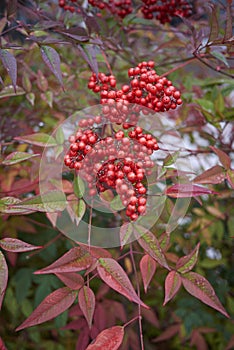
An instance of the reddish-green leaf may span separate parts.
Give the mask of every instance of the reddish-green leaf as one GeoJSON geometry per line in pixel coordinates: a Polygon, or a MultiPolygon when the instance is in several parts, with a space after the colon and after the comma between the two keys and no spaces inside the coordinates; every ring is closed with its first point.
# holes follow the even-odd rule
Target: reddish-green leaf
{"type": "Polygon", "coordinates": [[[149,285],[155,273],[156,269],[156,263],[154,259],[150,256],[147,254],[143,256],[140,262],[140,269],[144,286],[145,293],[146,293],[149,285]]]}
{"type": "Polygon", "coordinates": [[[188,292],[192,295],[199,299],[206,304],[213,308],[217,310],[227,317],[229,317],[229,316],[217,297],[213,288],[207,280],[202,276],[194,272],[189,272],[181,276],[183,285],[188,292]]]}
{"type": "Polygon", "coordinates": [[[197,350],[208,350],[208,347],[204,338],[197,330],[193,330],[191,337],[190,345],[192,346],[195,345],[197,350]]]}
{"type": "Polygon", "coordinates": [[[170,271],[167,276],[165,282],[165,296],[163,305],[164,305],[170,300],[174,297],[180,288],[181,284],[181,278],[179,274],[175,271],[170,271]]]}
{"type": "Polygon", "coordinates": [[[41,155],[39,154],[30,154],[26,152],[14,152],[10,154],[2,161],[2,164],[7,165],[12,165],[29,159],[41,155]]]}
{"type": "Polygon", "coordinates": [[[186,256],[180,258],[177,262],[176,267],[177,271],[183,274],[190,271],[195,265],[197,261],[200,245],[200,243],[198,243],[194,250],[189,254],[186,256]]]}
{"type": "Polygon", "coordinates": [[[26,210],[38,211],[43,212],[50,212],[63,211],[65,208],[67,204],[66,199],[66,197],[62,191],[54,190],[49,192],[42,195],[35,196],[33,197],[12,205],[11,207],[14,208],[20,208],[26,210]]]}
{"type": "Polygon", "coordinates": [[[92,321],[95,308],[95,296],[93,292],[89,287],[86,286],[82,286],[84,287],[79,291],[78,298],[79,305],[86,319],[90,329],[91,329],[92,325],[92,321]]]}
{"type": "Polygon", "coordinates": [[[227,179],[231,187],[234,189],[234,170],[230,169],[227,171],[227,179]]]}
{"type": "Polygon", "coordinates": [[[232,4],[233,6],[232,0],[228,0],[226,4],[226,19],[225,32],[223,41],[225,42],[229,40],[229,39],[233,37],[233,26],[232,9],[232,4]]]}
{"type": "Polygon", "coordinates": [[[130,223],[124,223],[120,228],[120,234],[119,232],[120,238],[120,243],[121,249],[123,248],[125,244],[126,244],[130,241],[132,241],[131,236],[132,238],[133,232],[132,224],[130,223]]]}
{"type": "Polygon", "coordinates": [[[135,291],[127,275],[121,266],[114,259],[110,258],[100,258],[99,260],[99,264],[97,268],[99,274],[102,280],[113,289],[123,295],[131,301],[132,301],[145,307],[148,308],[148,306],[143,303],[138,296],[135,291]]]}
{"type": "Polygon", "coordinates": [[[212,7],[211,23],[210,26],[210,32],[208,42],[212,42],[214,40],[218,38],[219,32],[219,25],[217,15],[217,8],[214,4],[212,7]]]}
{"type": "Polygon", "coordinates": [[[225,169],[229,169],[231,165],[231,160],[229,156],[223,151],[215,147],[211,146],[209,147],[216,153],[219,158],[220,162],[221,162],[225,169]]]}
{"type": "Polygon", "coordinates": [[[56,290],[47,296],[39,305],[33,312],[16,330],[17,331],[21,330],[25,328],[40,324],[56,317],[70,307],[76,299],[77,293],[76,291],[71,291],[69,288],[65,287],[56,290]]]}
{"type": "Polygon", "coordinates": [[[83,270],[87,268],[92,264],[93,260],[93,259],[88,252],[83,249],[79,247],[74,247],[53,263],[43,269],[36,271],[35,274],[59,273],[71,272],[75,272],[83,270]]]}
{"type": "Polygon", "coordinates": [[[199,196],[207,194],[217,194],[217,192],[211,190],[203,187],[191,184],[176,184],[169,187],[166,190],[166,195],[167,195],[173,198],[185,198],[199,196]]]}
{"type": "Polygon", "coordinates": [[[81,288],[84,284],[84,280],[82,276],[81,275],[74,272],[68,272],[64,273],[56,273],[55,275],[68,287],[73,290],[77,290],[81,288]]]}
{"type": "Polygon", "coordinates": [[[55,139],[51,136],[47,134],[43,133],[34,133],[36,134],[32,134],[19,137],[15,137],[14,139],[18,141],[22,141],[22,142],[38,146],[45,147],[49,147],[56,146],[57,144],[55,139]]]}
{"type": "Polygon", "coordinates": [[[0,250],[0,310],[2,305],[2,304],[5,293],[6,287],[7,287],[8,275],[8,269],[6,261],[4,256],[2,252],[0,250]]]}
{"type": "Polygon", "coordinates": [[[134,232],[138,242],[146,252],[162,266],[170,270],[169,266],[168,265],[164,254],[157,239],[153,233],[144,228],[137,225],[134,225],[134,232]]]}
{"type": "Polygon", "coordinates": [[[217,184],[222,183],[225,179],[226,175],[225,174],[224,168],[218,165],[215,166],[207,170],[200,175],[199,175],[193,180],[195,183],[206,184],[217,184]]]}
{"type": "Polygon", "coordinates": [[[33,250],[39,249],[42,247],[40,246],[35,246],[18,239],[10,238],[4,238],[0,240],[0,247],[5,250],[7,251],[14,252],[25,252],[33,250]]]}
{"type": "Polygon", "coordinates": [[[124,327],[119,326],[115,326],[110,328],[109,328],[102,331],[97,337],[94,342],[94,343],[89,345],[86,350],[117,350],[122,343],[124,335],[124,327]]]}
{"type": "Polygon", "coordinates": [[[10,76],[15,91],[16,91],[17,73],[17,62],[15,58],[8,50],[4,49],[0,49],[0,58],[5,68],[10,76]]]}
{"type": "Polygon", "coordinates": [[[63,85],[62,75],[61,71],[60,64],[60,59],[59,55],[56,50],[49,46],[41,46],[41,51],[42,57],[44,61],[51,71],[55,76],[58,80],[61,85],[62,87],[63,85]]]}

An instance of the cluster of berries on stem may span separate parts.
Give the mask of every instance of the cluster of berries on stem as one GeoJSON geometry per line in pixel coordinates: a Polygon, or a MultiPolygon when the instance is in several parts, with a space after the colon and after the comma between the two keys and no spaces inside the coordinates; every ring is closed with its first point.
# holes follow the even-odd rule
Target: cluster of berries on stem
{"type": "MultiPolygon", "coordinates": [[[[163,24],[171,22],[172,18],[176,16],[189,17],[193,11],[193,7],[190,1],[186,0],[141,0],[141,4],[140,9],[145,19],[151,19],[155,18],[163,24]]],[[[122,19],[133,12],[133,7],[132,0],[111,0],[107,1],[92,0],[88,0],[88,3],[92,6],[101,10],[107,9],[112,15],[116,15],[122,19]]],[[[74,4],[79,5],[80,0],[59,0],[59,6],[67,11],[74,12],[80,12],[79,8],[74,4]]]]}
{"type": "Polygon", "coordinates": [[[154,0],[143,0],[141,1],[145,4],[141,7],[141,11],[145,19],[151,19],[155,18],[161,22],[163,24],[171,22],[172,18],[176,16],[189,17],[192,13],[193,9],[192,5],[189,1],[185,0],[160,0],[162,1],[154,0]]]}
{"type": "Polygon", "coordinates": [[[81,119],[76,134],[69,137],[70,146],[64,159],[65,166],[76,171],[87,183],[89,196],[93,196],[109,190],[119,195],[120,199],[126,210],[126,216],[133,221],[137,220],[139,216],[146,214],[147,192],[147,176],[151,176],[154,163],[151,159],[153,152],[159,149],[156,139],[149,133],[143,133],[143,129],[137,124],[141,114],[145,115],[156,112],[164,112],[170,109],[174,109],[182,103],[180,92],[172,84],[167,78],[158,76],[154,68],[154,61],[140,62],[136,67],[128,69],[129,83],[123,85],[121,89],[116,88],[116,79],[114,75],[106,75],[100,72],[97,77],[93,72],[89,80],[88,88],[99,95],[102,115],[97,115],[91,118],[81,119]]]}

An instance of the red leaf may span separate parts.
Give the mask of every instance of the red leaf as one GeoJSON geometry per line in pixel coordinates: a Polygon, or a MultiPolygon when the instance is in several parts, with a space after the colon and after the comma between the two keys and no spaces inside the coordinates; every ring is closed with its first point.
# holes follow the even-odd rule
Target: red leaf
{"type": "Polygon", "coordinates": [[[63,84],[62,75],[60,67],[60,59],[59,55],[56,50],[49,46],[41,46],[41,51],[42,57],[44,61],[51,71],[55,76],[58,80],[62,87],[63,87],[63,84]]]}
{"type": "Polygon", "coordinates": [[[143,303],[138,296],[135,291],[127,275],[120,265],[113,259],[109,258],[102,258],[100,259],[99,260],[99,264],[97,268],[99,274],[101,278],[105,283],[118,292],[123,295],[131,301],[133,301],[138,304],[142,305],[144,307],[148,308],[148,306],[143,303]]]}
{"type": "Polygon", "coordinates": [[[77,343],[76,344],[76,350],[84,350],[86,349],[89,342],[89,335],[88,328],[85,329],[81,332],[80,332],[77,343]]]}
{"type": "Polygon", "coordinates": [[[13,84],[15,92],[16,92],[17,74],[17,62],[15,58],[8,50],[4,49],[0,49],[0,58],[2,62],[3,65],[9,74],[13,84]]]}
{"type": "Polygon", "coordinates": [[[146,293],[151,280],[153,277],[156,270],[156,263],[154,259],[150,256],[148,254],[143,256],[140,262],[140,269],[144,286],[145,293],[146,293]]]}
{"type": "Polygon", "coordinates": [[[7,251],[14,252],[25,252],[37,249],[39,249],[43,246],[35,246],[18,239],[10,238],[4,238],[0,240],[0,244],[1,248],[7,251]]]}
{"type": "Polygon", "coordinates": [[[7,285],[8,277],[8,269],[6,261],[4,256],[2,252],[0,250],[0,310],[2,305],[2,304],[6,289],[7,285]]]}
{"type": "Polygon", "coordinates": [[[74,247],[53,263],[43,269],[33,272],[36,274],[58,273],[73,272],[77,272],[85,269],[90,266],[93,260],[93,259],[89,254],[88,252],[79,247],[74,247]]]}
{"type": "Polygon", "coordinates": [[[227,350],[232,350],[234,347],[234,335],[232,335],[228,343],[226,348],[224,349],[227,350]]]}
{"type": "Polygon", "coordinates": [[[183,274],[190,271],[195,265],[197,261],[200,245],[200,243],[198,243],[194,250],[189,254],[186,256],[180,258],[177,262],[176,267],[177,271],[183,274]]]}
{"type": "Polygon", "coordinates": [[[231,164],[231,160],[230,158],[226,153],[219,149],[215,147],[211,146],[210,147],[217,155],[218,156],[221,163],[223,165],[226,170],[230,168],[231,164]]]}
{"type": "Polygon", "coordinates": [[[183,198],[199,196],[206,194],[217,194],[217,192],[211,190],[203,187],[191,184],[176,184],[172,186],[167,188],[166,192],[166,196],[167,195],[173,198],[183,198]]]}
{"type": "Polygon", "coordinates": [[[104,330],[99,334],[94,342],[94,343],[89,345],[86,350],[117,350],[121,344],[123,340],[124,334],[124,327],[119,326],[115,326],[104,330]]]}
{"type": "Polygon", "coordinates": [[[153,339],[152,341],[155,342],[159,342],[166,341],[173,337],[174,336],[179,333],[180,329],[180,325],[178,324],[174,324],[176,325],[173,325],[169,327],[162,333],[158,337],[153,339]]]}
{"type": "Polygon", "coordinates": [[[168,265],[164,254],[157,239],[153,233],[144,228],[137,225],[134,225],[134,232],[138,242],[147,253],[162,266],[170,270],[169,266],[168,265]]]}
{"type": "Polygon", "coordinates": [[[1,337],[0,338],[0,350],[7,350],[7,348],[6,348],[4,343],[1,337]]]}
{"type": "Polygon", "coordinates": [[[84,281],[82,276],[74,272],[69,272],[67,273],[56,273],[55,275],[68,287],[73,290],[77,290],[81,288],[84,284],[84,281]]]}
{"type": "Polygon", "coordinates": [[[90,329],[91,329],[93,317],[95,306],[95,296],[93,292],[89,287],[85,286],[83,286],[83,287],[79,292],[78,297],[78,301],[81,309],[86,319],[90,329]]]}
{"type": "Polygon", "coordinates": [[[207,170],[203,173],[195,178],[193,181],[196,183],[205,184],[218,184],[223,182],[226,176],[224,170],[224,168],[218,165],[215,166],[207,170]]]}
{"type": "Polygon", "coordinates": [[[91,256],[98,259],[98,258],[103,257],[112,257],[111,253],[107,250],[103,248],[94,246],[90,246],[80,243],[79,244],[79,245],[89,252],[91,256]]]}
{"type": "Polygon", "coordinates": [[[183,285],[188,292],[195,297],[199,299],[204,303],[217,310],[227,317],[229,318],[229,316],[222,305],[217,297],[213,288],[207,280],[202,276],[194,272],[189,272],[181,276],[183,285]]]}
{"type": "Polygon", "coordinates": [[[60,314],[66,310],[72,305],[76,298],[77,292],[73,291],[66,287],[57,289],[57,290],[47,296],[39,305],[33,312],[16,330],[17,331],[21,330],[25,328],[40,324],[56,317],[60,314]]]}
{"type": "Polygon", "coordinates": [[[179,274],[175,271],[170,271],[167,276],[165,282],[165,297],[163,305],[164,305],[170,300],[174,297],[180,288],[181,284],[181,278],[179,274]]]}
{"type": "Polygon", "coordinates": [[[208,348],[208,347],[204,338],[197,330],[193,330],[191,337],[190,345],[192,346],[195,345],[197,350],[207,350],[208,348]]]}

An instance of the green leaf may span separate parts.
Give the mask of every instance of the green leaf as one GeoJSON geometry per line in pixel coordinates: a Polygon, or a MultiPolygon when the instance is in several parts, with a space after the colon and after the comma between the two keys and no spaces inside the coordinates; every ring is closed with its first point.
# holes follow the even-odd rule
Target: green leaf
{"type": "Polygon", "coordinates": [[[163,163],[163,166],[169,166],[175,163],[176,160],[180,153],[180,151],[178,151],[172,154],[170,154],[164,159],[163,163]]]}
{"type": "Polygon", "coordinates": [[[119,195],[117,195],[117,197],[116,195],[110,203],[111,208],[116,211],[119,211],[124,209],[125,207],[122,202],[119,195]]]}
{"type": "Polygon", "coordinates": [[[82,198],[84,194],[85,190],[85,186],[83,180],[81,179],[79,175],[75,175],[73,187],[74,188],[74,192],[77,198],[82,198]]]}
{"type": "Polygon", "coordinates": [[[210,101],[205,99],[198,99],[194,102],[197,102],[202,108],[203,109],[206,111],[210,113],[214,113],[214,106],[213,102],[210,101]]]}
{"type": "Polygon", "coordinates": [[[22,88],[17,86],[15,91],[13,86],[9,85],[11,86],[7,86],[0,91],[0,99],[2,98],[22,95],[26,93],[22,88]]]}
{"type": "Polygon", "coordinates": [[[20,208],[34,211],[45,212],[63,211],[66,208],[67,204],[66,197],[63,192],[55,190],[49,192],[42,195],[35,196],[31,198],[12,205],[13,208],[20,208]]]}
{"type": "Polygon", "coordinates": [[[56,146],[57,144],[55,139],[51,136],[44,133],[36,133],[34,134],[27,135],[20,137],[15,137],[14,139],[18,141],[20,141],[34,145],[44,147],[49,147],[56,146]]]}
{"type": "Polygon", "coordinates": [[[224,63],[226,66],[227,67],[229,68],[230,67],[228,62],[226,58],[221,52],[217,51],[213,51],[211,52],[212,56],[213,56],[224,63]]]}
{"type": "Polygon", "coordinates": [[[40,154],[30,154],[26,152],[13,152],[6,157],[2,163],[2,164],[7,165],[11,165],[16,164],[20,162],[24,161],[37,156],[40,156],[40,154]]]}
{"type": "Polygon", "coordinates": [[[64,133],[62,127],[59,126],[56,131],[55,138],[58,144],[61,145],[64,143],[64,138],[65,140],[64,135],[64,133]]]}

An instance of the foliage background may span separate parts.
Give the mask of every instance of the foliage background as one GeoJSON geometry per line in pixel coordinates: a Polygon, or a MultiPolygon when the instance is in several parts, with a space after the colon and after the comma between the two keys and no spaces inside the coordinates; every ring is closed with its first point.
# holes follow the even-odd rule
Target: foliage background
{"type": "MultiPolygon", "coordinates": [[[[222,162],[209,146],[215,146],[233,158],[234,126],[233,38],[230,34],[230,16],[227,12],[228,4],[220,1],[207,3],[194,1],[195,13],[189,20],[178,19],[169,24],[163,25],[156,21],[144,20],[136,11],[122,21],[104,11],[102,17],[66,12],[59,8],[57,1],[38,1],[32,7],[26,2],[10,1],[7,10],[1,9],[1,47],[13,54],[17,62],[17,86],[15,94],[12,85],[12,77],[1,64],[0,72],[3,82],[0,93],[1,118],[0,123],[1,149],[1,160],[14,151],[41,152],[40,148],[16,142],[14,137],[40,132],[49,134],[70,115],[76,111],[99,102],[94,94],[87,89],[87,83],[92,70],[107,72],[111,69],[120,85],[126,82],[128,68],[144,60],[155,60],[158,74],[169,74],[169,78],[181,89],[184,103],[178,110],[168,113],[168,117],[189,146],[188,156],[196,165],[197,175],[222,162]],[[40,49],[43,45],[55,48],[60,57],[63,86],[59,82],[57,71],[54,75],[43,60],[40,49]]],[[[40,213],[17,216],[4,214],[0,218],[0,237],[18,238],[32,244],[44,246],[41,250],[30,253],[6,253],[9,270],[9,281],[0,318],[0,332],[7,349],[35,349],[75,349],[79,331],[64,328],[70,319],[67,311],[53,320],[17,333],[15,329],[49,293],[63,285],[54,275],[33,275],[34,271],[51,263],[72,247],[73,243],[54,228],[46,214],[40,213]]],[[[209,280],[228,313],[233,316],[234,305],[233,242],[234,213],[233,202],[233,182],[226,180],[208,185],[220,195],[202,197],[202,207],[196,200],[192,199],[187,215],[171,236],[169,257],[172,261],[190,252],[197,243],[201,242],[199,257],[195,270],[209,280]]],[[[170,303],[163,307],[165,271],[159,267],[146,295],[142,292],[143,301],[151,307],[151,313],[143,311],[143,332],[146,349],[231,349],[234,345],[232,335],[234,331],[233,321],[205,305],[182,290],[170,303]]],[[[41,157],[35,157],[28,161],[10,166],[0,165],[1,197],[11,196],[24,198],[31,194],[38,194],[38,173],[41,157]]],[[[90,283],[102,308],[102,317],[109,319],[109,325],[123,322],[124,315],[117,319],[110,317],[110,300],[118,301],[127,312],[129,319],[137,314],[135,308],[121,296],[105,287],[96,279],[90,283]]],[[[132,345],[128,349],[139,349],[138,330],[137,324],[132,324],[128,335],[132,345]]],[[[170,211],[170,198],[154,231],[158,234],[170,211]]],[[[126,257],[120,262],[130,277],[134,276],[131,261],[126,257]]],[[[113,256],[117,259],[120,251],[112,249],[113,256]]],[[[139,258],[136,263],[140,279],[139,258]]]]}

